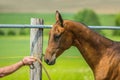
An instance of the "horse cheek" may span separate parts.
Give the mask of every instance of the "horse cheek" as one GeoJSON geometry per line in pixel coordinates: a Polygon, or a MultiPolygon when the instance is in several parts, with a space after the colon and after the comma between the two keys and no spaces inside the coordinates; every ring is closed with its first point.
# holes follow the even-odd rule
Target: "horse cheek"
{"type": "Polygon", "coordinates": [[[64,45],[65,49],[67,49],[71,47],[72,43],[71,37],[68,37],[68,38],[64,40],[64,45]]]}

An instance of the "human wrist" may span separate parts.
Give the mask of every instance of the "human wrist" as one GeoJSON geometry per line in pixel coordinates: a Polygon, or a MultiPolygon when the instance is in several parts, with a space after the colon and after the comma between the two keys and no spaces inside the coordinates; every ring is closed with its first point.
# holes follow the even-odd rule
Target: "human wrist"
{"type": "Polygon", "coordinates": [[[21,59],[22,65],[25,65],[25,62],[22,60],[21,59]]]}

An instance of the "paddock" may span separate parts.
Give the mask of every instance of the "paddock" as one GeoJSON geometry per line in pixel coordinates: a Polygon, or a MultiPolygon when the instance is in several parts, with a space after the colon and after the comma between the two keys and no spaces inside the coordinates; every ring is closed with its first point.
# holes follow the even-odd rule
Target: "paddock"
{"type": "MultiPolygon", "coordinates": [[[[43,29],[49,29],[53,26],[51,25],[46,25],[42,24],[44,23],[43,19],[33,18],[31,18],[31,22],[30,26],[29,24],[22,24],[24,25],[20,24],[0,24],[0,28],[31,28],[30,33],[30,55],[32,55],[39,58],[40,59],[42,59],[43,49],[43,29]]],[[[42,69],[41,65],[38,65],[40,64],[36,62],[34,65],[35,65],[35,68],[33,69],[31,69],[30,76],[30,80],[42,80],[42,69]]],[[[120,27],[110,26],[90,26],[88,27],[92,29],[105,30],[120,30],[120,27]]]]}

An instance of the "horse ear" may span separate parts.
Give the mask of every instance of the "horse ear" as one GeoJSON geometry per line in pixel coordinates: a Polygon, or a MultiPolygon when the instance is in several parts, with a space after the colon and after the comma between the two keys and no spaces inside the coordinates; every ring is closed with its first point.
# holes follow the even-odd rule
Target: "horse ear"
{"type": "Polygon", "coordinates": [[[58,10],[57,12],[56,10],[56,22],[60,22],[59,23],[63,28],[63,20],[61,15],[58,10]]]}

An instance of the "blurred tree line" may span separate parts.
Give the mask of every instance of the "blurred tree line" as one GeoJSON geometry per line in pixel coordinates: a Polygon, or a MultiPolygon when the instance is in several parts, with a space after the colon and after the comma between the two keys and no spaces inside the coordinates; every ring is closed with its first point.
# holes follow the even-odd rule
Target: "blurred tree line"
{"type": "MultiPolygon", "coordinates": [[[[89,9],[85,9],[81,11],[79,11],[75,14],[74,15],[74,19],[75,21],[83,23],[90,26],[101,26],[100,20],[98,16],[93,10],[89,9]]],[[[22,29],[8,29],[6,32],[4,29],[0,29],[0,35],[29,35],[29,30],[31,29],[26,29],[20,28],[22,29]]],[[[115,25],[117,26],[120,26],[120,15],[119,13],[116,17],[115,21],[115,25]]],[[[118,30],[116,31],[115,29],[113,32],[113,35],[120,35],[120,31],[118,30]]],[[[99,32],[104,34],[101,30],[97,30],[95,31],[99,31],[99,32]]],[[[68,14],[67,16],[69,16],[68,14]]]]}
{"type": "Polygon", "coordinates": [[[0,30],[0,35],[6,35],[10,36],[21,35],[29,35],[30,31],[30,29],[26,29],[22,28],[18,29],[13,28],[11,29],[6,29],[6,30],[2,28],[0,30]]]}
{"type": "MultiPolygon", "coordinates": [[[[83,11],[79,11],[79,12],[75,14],[74,19],[74,20],[85,24],[91,26],[101,26],[101,24],[99,20],[98,16],[93,10],[89,9],[84,9],[83,11]]],[[[118,14],[115,19],[115,26],[120,26],[120,14],[118,14]]],[[[113,33],[114,36],[120,36],[120,30],[114,30],[113,33]]],[[[103,34],[105,33],[101,31],[103,30],[95,30],[98,32],[102,34],[103,34]]]]}
{"type": "Polygon", "coordinates": [[[85,24],[91,26],[100,26],[101,24],[97,15],[93,10],[89,9],[84,9],[83,11],[79,11],[76,15],[75,13],[74,20],[85,24]]]}
{"type": "MultiPolygon", "coordinates": [[[[117,14],[115,21],[116,26],[120,26],[120,14],[117,14]]],[[[113,32],[113,35],[120,36],[120,30],[117,30],[113,32]]]]}

